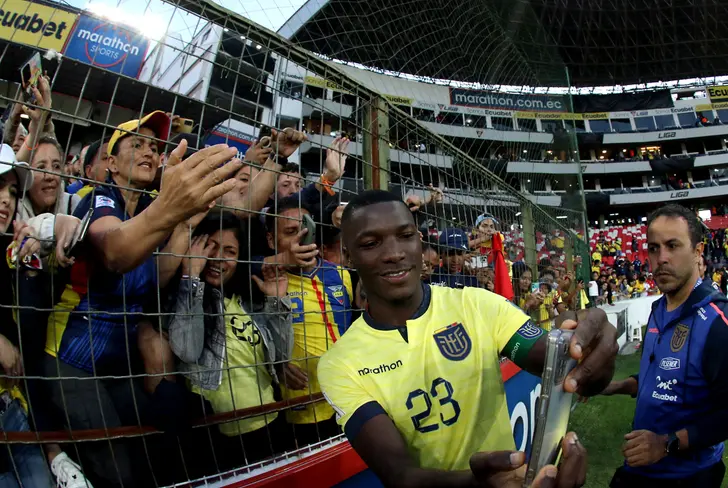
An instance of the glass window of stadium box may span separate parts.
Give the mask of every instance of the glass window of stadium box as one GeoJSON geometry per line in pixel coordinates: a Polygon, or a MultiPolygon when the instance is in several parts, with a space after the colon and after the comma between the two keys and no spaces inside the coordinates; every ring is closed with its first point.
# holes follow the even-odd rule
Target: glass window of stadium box
{"type": "Polygon", "coordinates": [[[670,129],[675,128],[675,123],[673,115],[669,114],[670,115],[658,115],[654,117],[657,129],[670,129]]]}
{"type": "Polygon", "coordinates": [[[466,115],[466,126],[478,128],[487,128],[487,117],[484,116],[466,115]]]}
{"type": "Polygon", "coordinates": [[[703,139],[703,143],[706,150],[706,152],[711,152],[722,151],[723,147],[721,141],[722,138],[719,136],[714,137],[707,137],[703,139]]]}
{"type": "Polygon", "coordinates": [[[526,119],[520,118],[516,120],[520,131],[535,132],[537,131],[536,119],[526,119]]]}
{"type": "Polygon", "coordinates": [[[629,119],[610,119],[611,121],[612,130],[616,132],[632,132],[632,127],[629,119]]]}
{"type": "Polygon", "coordinates": [[[649,131],[656,130],[656,126],[654,118],[655,117],[649,116],[645,117],[635,117],[635,125],[638,131],[649,131]]]}
{"type": "Polygon", "coordinates": [[[728,123],[728,110],[717,110],[717,114],[719,119],[721,123],[726,124],[728,123]]]}
{"type": "Polygon", "coordinates": [[[585,121],[581,120],[565,120],[564,123],[567,129],[572,129],[572,128],[577,132],[585,132],[585,121]]]}
{"type": "Polygon", "coordinates": [[[436,118],[438,123],[447,125],[451,125],[462,126],[464,123],[463,115],[461,114],[445,112],[440,112],[436,118]]]}
{"type": "Polygon", "coordinates": [[[681,127],[686,128],[695,127],[697,119],[696,113],[692,112],[688,112],[686,113],[678,113],[678,119],[681,127]]]}
{"type": "Polygon", "coordinates": [[[325,98],[325,89],[320,87],[313,86],[307,85],[305,88],[305,97],[316,100],[325,98]]]}
{"type": "Polygon", "coordinates": [[[426,109],[420,108],[414,108],[413,113],[414,118],[418,120],[430,122],[435,122],[435,116],[434,111],[426,109]]]}
{"type": "Polygon", "coordinates": [[[335,91],[334,91],[332,96],[332,100],[341,104],[353,107],[357,106],[357,99],[356,95],[335,91]]]}
{"type": "Polygon", "coordinates": [[[598,119],[596,120],[591,120],[589,121],[591,132],[600,133],[607,133],[611,132],[611,127],[608,119],[598,119]]]}
{"type": "Polygon", "coordinates": [[[510,131],[514,131],[513,119],[509,118],[495,117],[491,117],[492,125],[493,129],[499,130],[510,131]]]}
{"type": "Polygon", "coordinates": [[[290,97],[297,100],[301,99],[303,91],[303,84],[299,82],[288,80],[283,80],[281,83],[281,95],[290,97]]]}
{"type": "Polygon", "coordinates": [[[563,129],[563,122],[560,120],[542,120],[541,123],[543,131],[549,133],[553,133],[558,130],[563,129]]]}

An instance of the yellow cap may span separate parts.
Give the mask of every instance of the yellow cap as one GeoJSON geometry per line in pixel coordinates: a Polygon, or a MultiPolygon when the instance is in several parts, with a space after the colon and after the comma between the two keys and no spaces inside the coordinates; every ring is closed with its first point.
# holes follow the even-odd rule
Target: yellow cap
{"type": "Polygon", "coordinates": [[[154,111],[141,119],[137,119],[125,122],[119,125],[109,140],[107,152],[110,156],[114,146],[120,139],[137,131],[143,127],[146,127],[154,131],[156,137],[161,140],[160,144],[167,141],[171,123],[170,117],[162,111],[154,111]]]}

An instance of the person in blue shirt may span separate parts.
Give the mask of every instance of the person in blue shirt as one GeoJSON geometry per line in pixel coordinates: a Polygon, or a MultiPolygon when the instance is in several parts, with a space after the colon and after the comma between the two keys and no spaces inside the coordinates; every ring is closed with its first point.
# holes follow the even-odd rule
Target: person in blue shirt
{"type": "Polygon", "coordinates": [[[476,276],[465,275],[462,270],[469,251],[468,240],[468,236],[463,230],[455,228],[445,228],[439,236],[439,244],[443,265],[435,268],[427,281],[429,284],[437,286],[444,286],[452,288],[477,287],[479,286],[476,276]]]}
{"type": "Polygon", "coordinates": [[[612,382],[602,394],[630,394],[637,399],[632,431],[626,435],[623,450],[625,464],[617,470],[610,484],[612,488],[688,487],[719,488],[726,470],[721,459],[724,449],[723,441],[728,438],[728,355],[724,353],[728,347],[728,299],[701,280],[699,268],[703,251],[702,229],[695,213],[679,205],[668,205],[657,210],[649,217],[647,234],[649,259],[654,267],[654,279],[664,295],[653,304],[644,340],[639,374],[618,382],[612,382]]]}

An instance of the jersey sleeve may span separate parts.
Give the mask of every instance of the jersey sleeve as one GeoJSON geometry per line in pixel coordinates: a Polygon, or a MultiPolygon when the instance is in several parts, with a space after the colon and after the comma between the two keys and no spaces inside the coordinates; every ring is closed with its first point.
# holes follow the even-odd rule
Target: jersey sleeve
{"type": "Polygon", "coordinates": [[[480,321],[490,324],[489,331],[494,341],[496,348],[499,353],[505,349],[511,339],[530,319],[522,310],[501,296],[482,289],[468,288],[469,292],[475,296],[471,299],[476,300],[479,317],[475,317],[480,321]]]}
{"type": "Polygon", "coordinates": [[[91,207],[93,211],[90,221],[91,224],[102,217],[113,216],[122,221],[125,220],[125,213],[122,202],[117,201],[116,197],[110,188],[106,187],[98,187],[93,191],[84,197],[82,201],[77,207],[74,213],[75,216],[82,219],[91,207]]]}
{"type": "Polygon", "coordinates": [[[333,349],[322,356],[318,365],[318,378],[322,393],[335,412],[337,422],[343,429],[348,439],[352,441],[358,434],[362,426],[369,420],[377,415],[386,413],[379,403],[362,388],[359,388],[355,377],[348,369],[331,358],[335,353],[333,349]]]}

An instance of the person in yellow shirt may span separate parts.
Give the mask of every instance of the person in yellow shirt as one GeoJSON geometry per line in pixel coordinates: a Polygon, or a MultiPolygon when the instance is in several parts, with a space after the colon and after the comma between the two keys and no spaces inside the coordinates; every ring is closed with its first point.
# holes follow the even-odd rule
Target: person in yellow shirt
{"type": "MultiPolygon", "coordinates": [[[[195,232],[186,257],[181,261],[182,275],[171,301],[168,335],[171,349],[180,361],[179,369],[187,379],[190,390],[208,400],[215,413],[227,413],[274,403],[274,385],[278,378],[273,366],[290,359],[293,340],[291,301],[287,294],[287,274],[271,265],[263,265],[263,278],[252,277],[265,297],[255,303],[247,299],[242,284],[248,277],[238,262],[246,257],[246,234],[235,216],[229,212],[206,217],[195,232]]],[[[218,428],[221,434],[214,444],[216,461],[223,470],[238,467],[243,459],[250,464],[285,450],[283,427],[277,411],[268,414],[220,424],[218,428]]]]}
{"type": "MultiPolygon", "coordinates": [[[[306,231],[302,229],[303,215],[310,215],[309,210],[299,202],[296,195],[278,201],[273,211],[266,216],[268,246],[279,253],[266,259],[270,264],[287,262],[288,295],[292,303],[292,316],[294,339],[292,361],[283,367],[283,383],[281,390],[284,400],[312,396],[320,392],[317,368],[319,357],[341,338],[351,324],[354,295],[349,272],[337,265],[319,258],[316,244],[300,245],[306,231]],[[284,258],[290,252],[298,256],[295,260],[284,258]]],[[[339,431],[334,416],[334,410],[324,401],[313,401],[286,410],[286,421],[292,425],[293,434],[299,446],[313,443],[337,435],[339,431]]]]}
{"type": "MultiPolygon", "coordinates": [[[[320,360],[318,370],[321,388],[353,448],[386,486],[407,487],[452,487],[493,486],[513,488],[522,486],[525,455],[515,451],[499,364],[501,354],[533,374],[541,375],[545,358],[547,336],[519,308],[502,297],[479,288],[454,289],[430,286],[421,282],[422,246],[416,223],[405,204],[391,193],[372,189],[350,199],[342,218],[342,243],[351,267],[356,269],[367,292],[368,309],[320,360]]],[[[607,322],[605,312],[591,308],[578,316],[565,314],[561,327],[577,329],[569,351],[582,362],[565,380],[565,389],[593,395],[604,389],[612,375],[616,352],[616,329],[607,322]]],[[[572,432],[566,436],[564,458],[558,473],[553,465],[543,469],[534,487],[552,486],[553,479],[544,483],[546,477],[557,478],[558,486],[579,487],[586,481],[578,470],[586,470],[583,448],[572,432]]]]}

